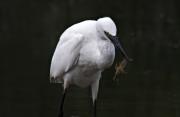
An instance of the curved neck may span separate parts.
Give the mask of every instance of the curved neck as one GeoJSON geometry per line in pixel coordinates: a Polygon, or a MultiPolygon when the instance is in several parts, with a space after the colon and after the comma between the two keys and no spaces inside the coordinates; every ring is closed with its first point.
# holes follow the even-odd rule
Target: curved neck
{"type": "Polygon", "coordinates": [[[98,49],[100,54],[99,55],[97,64],[98,62],[99,64],[99,68],[106,68],[108,67],[113,63],[115,55],[115,49],[113,44],[112,44],[110,40],[102,40],[98,42],[98,49]]]}
{"type": "Polygon", "coordinates": [[[97,34],[100,38],[107,38],[104,32],[103,28],[99,22],[96,22],[96,26],[97,34]]]}

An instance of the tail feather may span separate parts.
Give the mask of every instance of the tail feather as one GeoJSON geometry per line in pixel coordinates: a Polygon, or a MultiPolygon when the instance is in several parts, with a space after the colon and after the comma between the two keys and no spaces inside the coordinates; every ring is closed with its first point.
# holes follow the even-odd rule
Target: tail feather
{"type": "Polygon", "coordinates": [[[50,83],[56,83],[56,81],[54,77],[50,77],[50,83]]]}
{"type": "Polygon", "coordinates": [[[51,77],[50,75],[50,83],[63,83],[62,79],[61,79],[58,77],[51,77]]]}

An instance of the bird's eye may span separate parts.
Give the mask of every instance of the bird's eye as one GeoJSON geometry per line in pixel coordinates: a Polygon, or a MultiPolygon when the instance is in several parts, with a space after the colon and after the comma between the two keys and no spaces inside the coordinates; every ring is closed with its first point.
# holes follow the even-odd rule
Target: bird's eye
{"type": "Polygon", "coordinates": [[[110,34],[108,32],[104,31],[104,32],[108,37],[110,34]]]}
{"type": "Polygon", "coordinates": [[[104,31],[105,34],[110,40],[112,36],[109,32],[104,31]]]}

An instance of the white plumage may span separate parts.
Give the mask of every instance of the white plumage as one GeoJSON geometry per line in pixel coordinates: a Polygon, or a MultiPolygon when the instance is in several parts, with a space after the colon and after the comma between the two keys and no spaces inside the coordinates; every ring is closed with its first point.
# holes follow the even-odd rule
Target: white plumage
{"type": "MultiPolygon", "coordinates": [[[[90,86],[92,90],[92,97],[94,103],[96,99],[98,91],[99,83],[99,79],[100,81],[102,71],[112,65],[115,57],[115,47],[120,50],[126,59],[129,60],[128,56],[126,54],[118,41],[117,37],[116,36],[116,30],[117,32],[116,26],[112,19],[108,17],[104,17],[97,20],[88,20],[75,24],[64,31],[64,32],[61,36],[56,48],[51,62],[50,75],[52,81],[56,83],[63,83],[64,89],[64,91],[72,84],[76,85],[80,87],[86,87],[90,86]]],[[[64,94],[62,100],[59,117],[64,115],[63,114],[63,105],[64,101],[65,93],[64,94]]],[[[96,116],[96,114],[93,115],[96,116]]]]}
{"type": "Polygon", "coordinates": [[[106,36],[104,33],[104,31],[108,32],[112,35],[116,35],[116,27],[114,23],[109,17],[104,17],[106,18],[101,18],[96,21],[94,20],[89,20],[78,23],[72,26],[66,30],[65,31],[61,36],[54,53],[51,64],[50,73],[50,77],[53,78],[56,83],[64,83],[64,89],[68,87],[70,84],[74,84],[78,86],[83,87],[91,86],[92,88],[92,92],[93,100],[95,100],[98,91],[99,81],[101,76],[101,72],[106,68],[110,67],[114,61],[115,53],[114,45],[112,43],[106,36]]]}

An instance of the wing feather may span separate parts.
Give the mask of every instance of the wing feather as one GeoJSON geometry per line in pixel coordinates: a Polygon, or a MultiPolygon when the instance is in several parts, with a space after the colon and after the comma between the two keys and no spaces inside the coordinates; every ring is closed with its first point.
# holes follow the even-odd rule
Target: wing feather
{"type": "Polygon", "coordinates": [[[59,41],[55,51],[51,62],[50,75],[51,78],[62,80],[63,74],[67,72],[74,67],[77,63],[79,59],[80,53],[80,49],[82,48],[82,44],[83,38],[82,34],[70,34],[72,35],[68,35],[68,37],[62,37],[64,38],[68,38],[68,40],[62,43],[59,41]],[[70,38],[72,39],[69,39],[70,38]]]}

